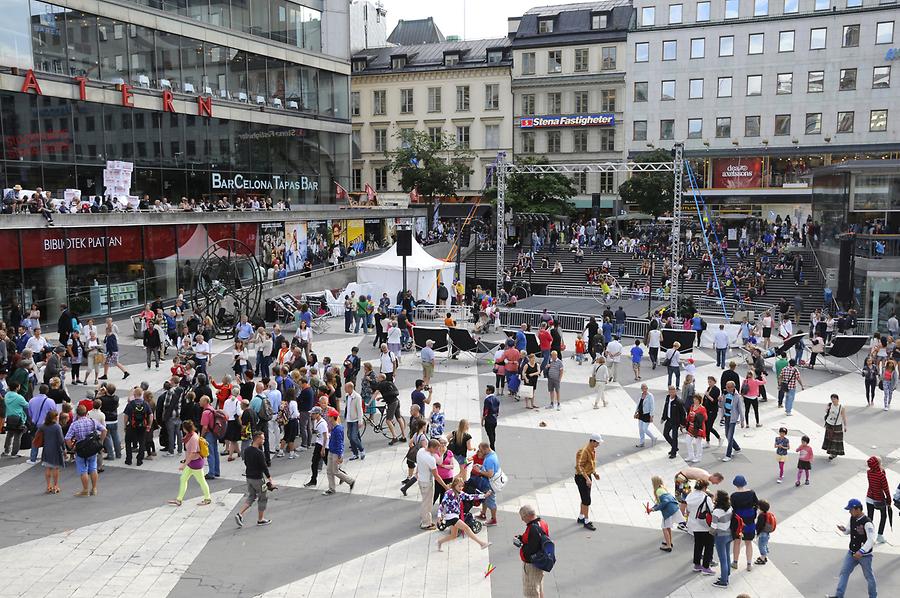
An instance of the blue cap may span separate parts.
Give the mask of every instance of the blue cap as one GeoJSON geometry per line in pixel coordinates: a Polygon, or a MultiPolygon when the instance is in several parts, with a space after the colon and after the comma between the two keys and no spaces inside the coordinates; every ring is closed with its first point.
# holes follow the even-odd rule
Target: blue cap
{"type": "Polygon", "coordinates": [[[741,487],[745,487],[747,484],[746,478],[742,475],[737,475],[733,480],[733,484],[734,486],[739,488],[741,487]]]}
{"type": "Polygon", "coordinates": [[[846,507],[845,506],[845,510],[850,510],[854,508],[862,509],[863,508],[862,504],[860,500],[853,498],[855,499],[850,499],[846,507]]]}

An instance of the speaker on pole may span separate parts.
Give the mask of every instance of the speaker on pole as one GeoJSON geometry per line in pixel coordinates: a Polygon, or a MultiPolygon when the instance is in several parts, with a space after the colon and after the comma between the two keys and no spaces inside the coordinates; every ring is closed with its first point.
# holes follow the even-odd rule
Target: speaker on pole
{"type": "Polygon", "coordinates": [[[851,236],[840,238],[839,266],[836,299],[839,303],[846,304],[853,300],[853,284],[855,265],[855,239],[851,236]]]}
{"type": "Polygon", "coordinates": [[[412,229],[397,229],[397,256],[411,256],[412,252],[412,229]]]}

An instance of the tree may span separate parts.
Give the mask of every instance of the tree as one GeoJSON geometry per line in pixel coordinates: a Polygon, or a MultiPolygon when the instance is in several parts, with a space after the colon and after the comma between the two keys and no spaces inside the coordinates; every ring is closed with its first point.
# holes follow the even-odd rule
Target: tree
{"type": "Polygon", "coordinates": [[[459,146],[451,137],[443,135],[434,139],[424,131],[407,130],[398,132],[395,136],[399,141],[399,147],[391,152],[385,152],[386,157],[390,160],[389,170],[400,178],[400,187],[406,192],[416,189],[419,194],[430,202],[437,196],[455,196],[460,178],[473,172],[470,165],[475,155],[467,149],[459,146]]]}
{"type": "MultiPolygon", "coordinates": [[[[552,215],[569,215],[575,210],[569,199],[578,193],[569,177],[560,173],[537,174],[527,173],[508,174],[505,201],[506,210],[512,209],[516,213],[544,213],[552,215]]],[[[548,165],[549,161],[543,158],[524,158],[515,162],[519,165],[548,165]]],[[[486,195],[492,198],[496,198],[496,188],[492,188],[486,195]]]]}
{"type": "MultiPolygon", "coordinates": [[[[625,203],[633,205],[638,211],[658,216],[663,213],[671,210],[673,198],[674,174],[670,171],[662,171],[660,172],[637,172],[619,186],[619,195],[625,203]]],[[[635,163],[666,162],[672,162],[672,155],[666,150],[658,149],[634,159],[635,163]]]]}

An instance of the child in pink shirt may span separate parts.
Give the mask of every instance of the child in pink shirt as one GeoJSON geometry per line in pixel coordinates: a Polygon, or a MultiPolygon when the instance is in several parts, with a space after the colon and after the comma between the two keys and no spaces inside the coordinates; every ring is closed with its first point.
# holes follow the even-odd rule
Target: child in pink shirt
{"type": "Polygon", "coordinates": [[[800,485],[801,473],[805,471],[805,486],[810,484],[809,478],[813,456],[813,448],[809,445],[810,439],[808,436],[804,435],[801,440],[801,444],[796,450],[799,454],[797,477],[795,485],[797,488],[800,485]]]}

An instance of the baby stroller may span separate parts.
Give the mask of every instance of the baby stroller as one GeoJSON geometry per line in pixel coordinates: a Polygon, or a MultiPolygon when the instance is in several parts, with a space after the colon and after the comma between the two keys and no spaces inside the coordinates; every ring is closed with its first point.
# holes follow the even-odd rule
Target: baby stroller
{"type": "MultiPolygon", "coordinates": [[[[469,501],[461,500],[460,511],[463,520],[476,535],[482,530],[483,524],[480,520],[476,519],[471,513],[471,509],[477,501],[469,501]]],[[[437,526],[438,530],[442,531],[447,528],[447,524],[439,512],[437,526]]],[[[478,490],[476,489],[467,482],[464,491],[468,493],[478,493],[478,490]]]]}

